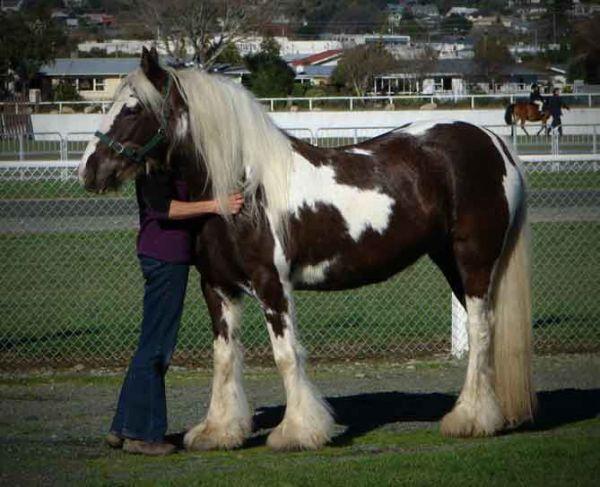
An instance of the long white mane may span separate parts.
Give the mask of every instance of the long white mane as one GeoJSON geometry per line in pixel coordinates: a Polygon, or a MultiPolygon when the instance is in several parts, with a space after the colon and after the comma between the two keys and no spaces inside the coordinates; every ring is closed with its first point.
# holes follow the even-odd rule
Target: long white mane
{"type": "MultiPolygon", "coordinates": [[[[199,157],[205,164],[214,197],[224,206],[228,195],[241,190],[245,193],[246,202],[256,215],[257,195],[260,186],[262,203],[268,215],[278,227],[286,220],[290,174],[292,163],[292,148],[289,140],[273,123],[262,107],[246,89],[223,77],[195,69],[169,70],[169,73],[187,105],[189,117],[189,133],[199,157]]],[[[129,80],[141,102],[159,114],[161,109],[161,96],[140,70],[129,75],[129,80]]],[[[188,133],[180,133],[182,139],[188,133]]]]}

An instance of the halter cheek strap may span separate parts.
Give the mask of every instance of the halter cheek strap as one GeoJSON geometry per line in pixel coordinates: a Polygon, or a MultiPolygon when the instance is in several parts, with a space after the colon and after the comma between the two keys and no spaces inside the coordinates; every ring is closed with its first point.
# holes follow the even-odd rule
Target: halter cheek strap
{"type": "Polygon", "coordinates": [[[149,141],[145,145],[138,149],[126,146],[110,137],[105,133],[98,131],[94,134],[102,142],[118,154],[123,156],[137,164],[145,163],[146,155],[161,143],[166,140],[167,118],[167,103],[171,87],[171,79],[169,75],[163,96],[163,108],[161,114],[160,126],[157,131],[149,141]]]}

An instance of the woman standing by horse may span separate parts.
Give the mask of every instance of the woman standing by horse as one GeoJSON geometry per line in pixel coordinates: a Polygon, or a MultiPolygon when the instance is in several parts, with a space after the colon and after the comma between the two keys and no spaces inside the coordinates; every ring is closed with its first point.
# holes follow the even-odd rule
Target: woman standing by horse
{"type": "MultiPolygon", "coordinates": [[[[164,378],[175,347],[187,285],[189,266],[192,260],[193,235],[189,220],[222,212],[216,200],[189,202],[189,189],[178,169],[172,170],[157,170],[138,174],[135,182],[140,224],[137,241],[137,253],[144,279],[143,315],[138,346],[130,364],[122,386],[116,412],[106,442],[113,448],[123,448],[125,452],[149,455],[165,455],[175,451],[176,446],[164,440],[167,427],[167,413],[164,378]]],[[[109,131],[113,127],[117,114],[129,108],[116,102],[104,119],[104,130],[109,131]]],[[[238,213],[243,202],[243,195],[237,194],[228,199],[226,211],[229,215],[238,213]]],[[[83,157],[83,168],[96,145],[90,144],[83,157]]]]}
{"type": "Polygon", "coordinates": [[[186,434],[184,442],[190,450],[239,447],[251,433],[251,415],[242,384],[242,355],[237,337],[243,294],[256,298],[262,307],[277,366],[283,378],[287,401],[285,416],[266,441],[274,449],[318,448],[331,437],[333,419],[328,407],[307,377],[296,324],[292,289],[333,290],[349,289],[387,279],[427,254],[441,270],[456,296],[466,307],[468,317],[469,357],[465,383],[455,406],[442,420],[442,433],[453,436],[486,436],[533,418],[535,398],[531,377],[531,314],[525,184],[519,162],[500,137],[485,129],[461,122],[410,124],[361,144],[333,149],[318,148],[281,133],[248,92],[225,79],[196,70],[166,70],[159,66],[156,57],[144,50],[140,69],[125,80],[117,100],[127,98],[135,109],[133,116],[122,111],[104,135],[108,142],[96,146],[81,169],[88,190],[102,191],[119,185],[122,180],[145,170],[147,153],[157,160],[185,167],[193,199],[202,197],[206,184],[222,206],[233,189],[244,187],[245,209],[234,218],[207,218],[199,228],[196,245],[203,290],[214,329],[214,377],[210,405],[205,419],[186,434]],[[128,155],[114,149],[113,140],[128,148],[128,155]],[[148,151],[147,147],[157,136],[162,140],[148,151]]]}

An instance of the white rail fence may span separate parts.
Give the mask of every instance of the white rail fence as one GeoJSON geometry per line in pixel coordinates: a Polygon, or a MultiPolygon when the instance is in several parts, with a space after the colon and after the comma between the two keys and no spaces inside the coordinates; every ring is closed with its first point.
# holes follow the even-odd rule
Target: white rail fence
{"type": "MultiPolygon", "coordinates": [[[[518,130],[511,132],[511,127],[504,125],[491,125],[486,127],[510,141],[520,155],[535,154],[560,155],[565,154],[600,154],[600,124],[564,124],[562,136],[554,129],[548,134],[526,134],[518,130]]],[[[35,133],[11,134],[0,134],[0,160],[58,160],[65,161],[79,158],[93,134],[88,132],[74,132],[63,135],[57,132],[39,132],[35,133]]],[[[329,147],[356,144],[397,128],[390,126],[368,127],[330,127],[313,130],[306,128],[296,128],[286,130],[292,135],[318,146],[329,147]]]]}
{"type": "MultiPolygon", "coordinates": [[[[348,111],[359,110],[398,109],[413,109],[425,104],[434,103],[442,108],[468,108],[473,109],[502,106],[520,100],[528,99],[528,94],[473,94],[469,95],[449,94],[435,94],[397,95],[390,94],[375,96],[371,95],[362,97],[347,96],[299,97],[264,98],[257,99],[269,110],[274,111],[296,109],[309,111],[327,109],[348,111]]],[[[106,113],[112,103],[112,99],[104,101],[48,101],[33,103],[25,102],[21,103],[5,102],[0,102],[0,113],[30,113],[34,112],[43,113],[47,112],[66,113],[82,112],[89,113],[106,113]]],[[[560,95],[568,105],[580,107],[600,107],[600,93],[568,93],[560,95]]]]}

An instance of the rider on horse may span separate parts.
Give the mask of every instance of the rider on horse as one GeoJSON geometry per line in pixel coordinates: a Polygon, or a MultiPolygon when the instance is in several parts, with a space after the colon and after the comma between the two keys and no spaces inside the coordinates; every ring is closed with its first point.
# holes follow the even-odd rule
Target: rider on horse
{"type": "Polygon", "coordinates": [[[529,99],[530,103],[536,105],[540,114],[543,110],[544,104],[546,103],[544,99],[540,93],[540,86],[534,83],[531,87],[530,97],[529,99]]]}

